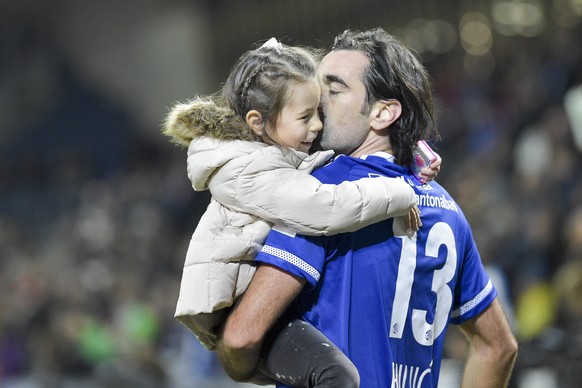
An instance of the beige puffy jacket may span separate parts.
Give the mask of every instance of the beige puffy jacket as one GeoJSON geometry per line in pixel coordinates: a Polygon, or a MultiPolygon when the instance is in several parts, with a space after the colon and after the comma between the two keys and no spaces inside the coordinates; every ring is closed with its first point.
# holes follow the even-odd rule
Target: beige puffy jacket
{"type": "Polygon", "coordinates": [[[215,348],[216,337],[213,329],[225,319],[228,309],[246,289],[255,271],[253,262],[273,224],[291,229],[298,233],[308,235],[329,235],[356,230],[387,218],[405,215],[417,202],[411,187],[400,178],[368,178],[336,185],[323,184],[309,174],[315,168],[320,166],[332,157],[332,152],[319,152],[311,155],[277,146],[239,140],[227,141],[201,136],[192,141],[188,150],[188,174],[194,189],[200,191],[210,189],[212,200],[192,236],[185,261],[175,317],[193,332],[204,346],[211,350],[215,348]]]}

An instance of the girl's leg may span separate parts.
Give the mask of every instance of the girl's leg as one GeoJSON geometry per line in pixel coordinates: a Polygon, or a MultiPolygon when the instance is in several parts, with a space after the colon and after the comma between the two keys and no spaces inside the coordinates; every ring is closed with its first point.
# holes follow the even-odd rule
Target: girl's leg
{"type": "Polygon", "coordinates": [[[318,330],[311,325],[301,320],[294,319],[278,330],[273,331],[271,340],[266,342],[259,368],[263,373],[289,386],[303,388],[359,388],[359,375],[357,369],[344,353],[337,348],[333,343],[318,330]]]}

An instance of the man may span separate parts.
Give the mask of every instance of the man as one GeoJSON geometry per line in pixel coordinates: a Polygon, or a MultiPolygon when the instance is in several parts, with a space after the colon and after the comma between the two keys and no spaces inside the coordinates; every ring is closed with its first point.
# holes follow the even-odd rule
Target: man
{"type": "Polygon", "coordinates": [[[332,51],[323,58],[318,71],[322,92],[321,106],[324,122],[321,146],[349,156],[341,156],[312,174],[325,183],[336,183],[368,176],[402,176],[417,192],[423,224],[416,234],[408,233],[400,220],[387,220],[352,233],[326,237],[308,237],[273,229],[256,261],[262,262],[248,290],[226,323],[219,353],[224,366],[231,376],[247,376],[256,366],[264,336],[291,303],[291,310],[321,331],[351,359],[359,371],[362,387],[437,387],[445,333],[449,322],[458,324],[471,345],[462,380],[462,387],[503,387],[507,385],[517,352],[517,345],[498,300],[496,291],[483,267],[468,224],[460,209],[445,190],[437,183],[421,184],[406,167],[412,162],[412,146],[435,126],[430,85],[425,69],[407,49],[382,29],[364,32],[345,32],[336,37],[332,51]]]}

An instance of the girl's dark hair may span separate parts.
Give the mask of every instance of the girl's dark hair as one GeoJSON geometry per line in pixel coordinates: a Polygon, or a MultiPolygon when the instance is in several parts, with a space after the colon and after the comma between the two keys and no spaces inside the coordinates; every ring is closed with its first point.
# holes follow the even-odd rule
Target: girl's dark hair
{"type": "Polygon", "coordinates": [[[283,106],[289,86],[296,82],[303,82],[315,78],[320,53],[314,49],[277,44],[248,51],[241,56],[232,69],[220,92],[206,97],[197,97],[185,103],[176,104],[169,113],[164,124],[164,133],[177,143],[183,145],[188,145],[194,137],[207,136],[225,140],[237,139],[272,143],[267,130],[263,130],[263,136],[258,135],[246,124],[246,114],[251,110],[257,110],[262,116],[264,129],[268,126],[274,128],[279,114],[283,106]]]}
{"type": "Polygon", "coordinates": [[[396,99],[402,104],[402,115],[390,126],[389,133],[390,142],[397,163],[401,165],[409,165],[412,161],[412,150],[418,140],[426,139],[429,134],[438,137],[433,103],[431,82],[426,70],[413,53],[394,37],[382,29],[378,28],[362,32],[358,31],[346,30],[335,38],[332,50],[354,50],[362,52],[369,60],[369,65],[363,75],[367,93],[364,108],[369,109],[377,100],[396,99]]]}

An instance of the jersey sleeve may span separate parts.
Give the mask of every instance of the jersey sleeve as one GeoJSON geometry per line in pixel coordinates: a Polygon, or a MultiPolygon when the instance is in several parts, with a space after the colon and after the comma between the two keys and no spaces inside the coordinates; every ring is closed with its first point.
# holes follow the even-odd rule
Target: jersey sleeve
{"type": "Polygon", "coordinates": [[[450,322],[454,324],[460,324],[474,317],[484,311],[493,301],[499,295],[483,265],[469,226],[466,224],[465,237],[466,235],[464,255],[459,273],[459,279],[456,286],[454,303],[451,315],[450,322]]]}
{"type": "Polygon", "coordinates": [[[278,230],[275,226],[270,233],[262,249],[256,257],[256,261],[272,265],[296,276],[305,279],[309,287],[315,287],[319,281],[325,264],[325,254],[321,242],[321,237],[314,237],[291,234],[278,230]]]}
{"type": "Polygon", "coordinates": [[[403,179],[383,177],[365,178],[355,181],[346,181],[336,185],[322,183],[316,178],[305,172],[292,168],[281,168],[258,171],[250,166],[236,178],[235,194],[238,210],[252,214],[276,224],[306,235],[330,235],[354,231],[374,223],[390,218],[405,215],[416,203],[416,197],[412,188],[403,179]]]}

